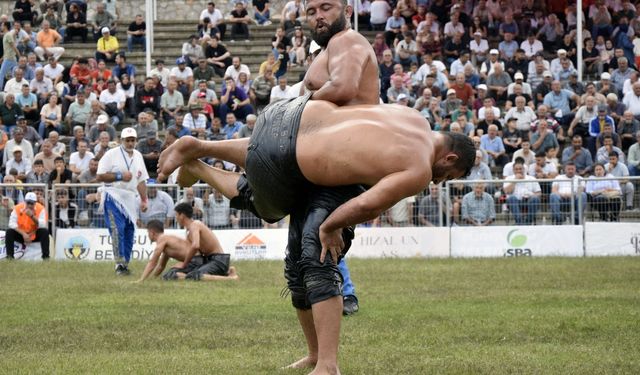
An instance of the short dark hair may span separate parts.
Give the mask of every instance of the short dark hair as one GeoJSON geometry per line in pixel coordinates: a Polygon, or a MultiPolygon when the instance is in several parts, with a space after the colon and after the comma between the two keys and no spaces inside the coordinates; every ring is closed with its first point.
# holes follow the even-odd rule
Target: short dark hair
{"type": "Polygon", "coordinates": [[[616,153],[618,152],[612,151],[608,153],[608,157],[614,157],[619,158],[619,155],[616,153]]]}
{"type": "Polygon", "coordinates": [[[453,132],[444,132],[441,134],[445,135],[448,149],[454,152],[459,156],[458,160],[455,164],[455,168],[464,171],[464,176],[467,176],[470,172],[475,163],[476,151],[474,144],[471,138],[464,134],[453,132]]]}
{"type": "Polygon", "coordinates": [[[513,165],[518,164],[524,164],[525,161],[523,157],[519,156],[517,157],[516,157],[513,163],[515,164],[513,165]]]}
{"type": "Polygon", "coordinates": [[[37,159],[33,162],[34,166],[37,165],[44,165],[43,160],[41,159],[37,159]]]}
{"type": "Polygon", "coordinates": [[[54,159],[54,163],[58,161],[61,161],[66,164],[64,158],[59,156],[54,159]]]}
{"type": "Polygon", "coordinates": [[[183,214],[189,218],[192,218],[193,214],[193,208],[190,204],[183,202],[184,203],[180,203],[175,206],[174,211],[175,211],[177,215],[178,213],[183,214]]]}
{"type": "Polygon", "coordinates": [[[546,158],[546,154],[545,151],[539,151],[535,153],[535,156],[536,158],[541,157],[546,158]]]}
{"type": "Polygon", "coordinates": [[[164,227],[163,223],[159,220],[152,220],[147,223],[147,228],[148,230],[152,230],[157,232],[162,233],[164,232],[164,227]]]}
{"type": "Polygon", "coordinates": [[[567,166],[574,166],[574,167],[576,166],[575,162],[571,161],[566,161],[568,162],[565,162],[564,166],[565,170],[567,166]]]}

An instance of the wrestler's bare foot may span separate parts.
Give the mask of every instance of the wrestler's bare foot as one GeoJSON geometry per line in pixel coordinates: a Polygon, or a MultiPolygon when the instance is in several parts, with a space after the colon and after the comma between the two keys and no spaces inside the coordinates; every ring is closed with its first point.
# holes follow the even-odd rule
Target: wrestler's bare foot
{"type": "Polygon", "coordinates": [[[181,166],[178,173],[177,179],[177,183],[182,187],[190,187],[198,182],[199,178],[194,175],[191,170],[191,165],[194,163],[198,163],[198,160],[195,160],[188,162],[181,166]]]}
{"type": "Polygon", "coordinates": [[[315,367],[317,362],[317,358],[315,357],[307,356],[285,367],[285,369],[294,369],[311,368],[315,367]]]}
{"type": "Polygon", "coordinates": [[[165,181],[177,168],[189,161],[196,160],[200,157],[200,147],[201,141],[191,136],[183,136],[161,153],[158,165],[158,177],[161,181],[165,181]]]}
{"type": "Polygon", "coordinates": [[[227,276],[229,278],[234,280],[238,280],[239,279],[239,275],[238,275],[235,267],[234,266],[230,266],[229,269],[227,276]]]}
{"type": "Polygon", "coordinates": [[[321,366],[319,363],[309,375],[340,375],[340,372],[337,366],[321,366]]]}

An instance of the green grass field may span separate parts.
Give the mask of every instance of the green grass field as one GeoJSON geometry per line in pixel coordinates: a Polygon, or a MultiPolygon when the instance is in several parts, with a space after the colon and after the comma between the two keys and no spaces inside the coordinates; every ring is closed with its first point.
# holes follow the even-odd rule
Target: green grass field
{"type": "MultiPolygon", "coordinates": [[[[544,259],[518,259],[434,260],[410,259],[350,260],[350,265],[361,303],[361,312],[343,320],[339,364],[344,374],[640,374],[640,258],[544,259]]],[[[134,278],[115,278],[111,264],[1,262],[0,267],[0,373],[87,374],[306,374],[301,370],[278,370],[305,355],[305,345],[289,300],[279,297],[283,285],[282,262],[237,262],[241,280],[235,283],[164,282],[155,280],[141,285],[132,283],[134,278]]],[[[138,276],[144,264],[136,263],[131,267],[138,276]]]]}

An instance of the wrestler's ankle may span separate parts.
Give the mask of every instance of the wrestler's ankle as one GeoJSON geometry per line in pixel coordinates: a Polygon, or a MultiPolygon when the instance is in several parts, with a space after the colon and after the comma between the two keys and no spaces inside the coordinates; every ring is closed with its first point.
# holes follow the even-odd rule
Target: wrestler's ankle
{"type": "Polygon", "coordinates": [[[310,374],[318,375],[323,374],[332,375],[336,375],[340,374],[340,372],[337,363],[333,362],[334,363],[318,362],[317,362],[315,367],[314,369],[310,374]]]}

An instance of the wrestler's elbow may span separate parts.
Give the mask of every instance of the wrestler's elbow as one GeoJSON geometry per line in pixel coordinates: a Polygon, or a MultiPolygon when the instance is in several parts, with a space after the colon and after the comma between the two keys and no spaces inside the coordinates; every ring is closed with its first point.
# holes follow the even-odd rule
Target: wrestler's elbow
{"type": "MultiPolygon", "coordinates": [[[[319,95],[314,95],[313,99],[318,100],[324,100],[329,101],[337,105],[343,105],[348,103],[355,98],[358,94],[357,85],[346,84],[332,81],[330,90],[325,90],[319,95]]],[[[316,92],[319,93],[320,91],[316,92]]]]}

